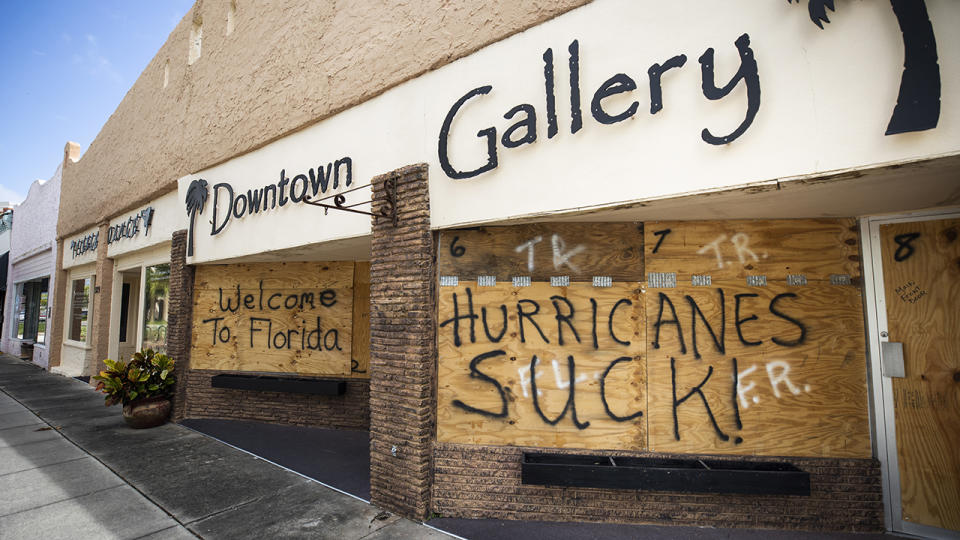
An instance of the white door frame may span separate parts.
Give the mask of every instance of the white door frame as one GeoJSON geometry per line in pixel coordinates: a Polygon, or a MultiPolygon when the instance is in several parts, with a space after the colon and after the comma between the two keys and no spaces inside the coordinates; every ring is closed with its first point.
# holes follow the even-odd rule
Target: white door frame
{"type": "Polygon", "coordinates": [[[960,207],[955,207],[928,211],[866,217],[860,218],[863,254],[864,297],[866,314],[870,380],[872,396],[871,420],[874,434],[874,452],[881,464],[884,510],[884,521],[886,529],[929,538],[960,538],[960,534],[934,527],[903,521],[898,460],[895,434],[892,381],[881,374],[880,359],[881,343],[888,341],[886,334],[888,332],[879,227],[885,224],[936,220],[960,217],[960,207]]]}

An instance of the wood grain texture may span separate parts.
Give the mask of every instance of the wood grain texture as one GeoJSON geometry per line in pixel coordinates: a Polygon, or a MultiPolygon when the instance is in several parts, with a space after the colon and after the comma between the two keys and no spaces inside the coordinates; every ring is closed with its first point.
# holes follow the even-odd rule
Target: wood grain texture
{"type": "Polygon", "coordinates": [[[645,415],[619,422],[606,412],[601,396],[601,380],[610,412],[621,418],[645,410],[644,311],[638,287],[619,283],[609,288],[594,288],[590,284],[574,283],[567,287],[552,287],[547,283],[533,283],[531,287],[514,288],[508,284],[479,288],[474,284],[461,282],[460,286],[439,288],[438,441],[459,443],[584,448],[627,448],[637,450],[646,448],[645,415]],[[534,406],[530,367],[534,356],[539,359],[535,366],[538,403],[544,416],[553,421],[564,411],[570,395],[569,357],[574,358],[574,404],[581,427],[574,424],[572,408],[554,426],[543,419],[534,406]],[[479,376],[471,376],[471,361],[479,355],[494,352],[475,366],[478,372],[497,381],[503,387],[504,402],[494,383],[479,376]],[[468,290],[476,319],[460,319],[458,328],[451,320],[455,313],[469,317],[468,290]],[[501,413],[506,402],[506,414],[499,418],[463,409],[458,403],[495,414],[501,413]],[[597,304],[596,348],[594,344],[594,322],[592,298],[597,304]],[[557,314],[569,317],[570,324],[556,320],[557,314]],[[604,380],[603,375],[617,358],[625,358],[613,366],[604,380]],[[539,309],[535,315],[521,316],[518,312],[534,313],[534,301],[539,309]],[[507,314],[504,322],[502,305],[507,314]]]}
{"type": "Polygon", "coordinates": [[[903,520],[956,531],[960,530],[960,387],[960,246],[960,219],[881,225],[880,232],[889,340],[903,343],[906,378],[893,378],[894,408],[903,520]]]}
{"type": "Polygon", "coordinates": [[[196,271],[193,312],[191,368],[202,369],[347,376],[350,371],[351,339],[353,307],[353,262],[329,263],[278,263],[199,266],[196,271]]]}
{"type": "Polygon", "coordinates": [[[742,284],[748,275],[765,275],[769,281],[784,282],[788,274],[803,274],[808,281],[829,281],[830,274],[848,274],[853,277],[861,276],[857,230],[854,219],[829,219],[805,220],[737,220],[689,222],[645,222],[646,272],[677,272],[678,285],[691,284],[691,275],[710,275],[714,283],[739,280],[742,284]]]}
{"type": "MultiPolygon", "coordinates": [[[[445,442],[571,448],[649,450],[661,452],[824,457],[870,457],[864,328],[859,286],[829,285],[830,273],[859,274],[854,220],[792,220],[645,224],[646,265],[631,260],[586,262],[597,270],[582,272],[560,296],[571,302],[569,308],[545,280],[552,272],[534,276],[533,286],[514,288],[507,279],[525,269],[526,259],[517,260],[515,247],[533,234],[545,239],[553,225],[444,231],[440,241],[441,274],[459,275],[458,287],[439,287],[438,440],[445,442]],[[631,338],[629,348],[615,342],[604,325],[604,314],[620,299],[630,299],[631,320],[646,321],[645,329],[621,327],[628,320],[614,317],[614,335],[645,335],[642,344],[631,338]],[[569,400],[566,358],[574,356],[577,378],[575,397],[580,428],[568,413],[557,425],[549,425],[569,400]],[[678,289],[647,288],[643,270],[679,272],[678,289]],[[530,363],[534,354],[541,360],[536,371],[545,406],[538,412],[531,398],[530,363]],[[627,394],[608,394],[608,410],[603,407],[599,379],[613,361],[623,356],[634,359],[615,364],[608,375],[609,389],[623,388],[627,394]],[[717,269],[714,248],[695,253],[724,234],[728,244],[723,269],[717,269]],[[614,286],[606,290],[576,281],[592,274],[614,275],[614,286]],[[598,301],[598,347],[582,340],[593,326],[591,297],[598,301]],[[692,274],[712,274],[712,287],[690,286],[692,274]],[[473,274],[498,276],[497,286],[479,288],[473,274]],[[746,275],[768,275],[767,287],[746,287],[746,275]],[[580,331],[581,343],[574,343],[564,318],[572,306],[571,324],[580,331]],[[787,274],[804,274],[808,285],[786,285],[787,274]],[[621,423],[614,418],[642,410],[644,415],[621,423]],[[543,337],[523,314],[532,312],[543,337]],[[507,403],[505,414],[498,387],[499,383],[507,403]],[[562,330],[568,340],[561,348],[558,343],[562,330]],[[674,426],[674,400],[678,401],[676,430],[674,426]],[[736,247],[747,260],[740,265],[736,247]],[[652,234],[669,227],[670,235],[652,234]],[[668,300],[661,313],[661,294],[668,300]]],[[[628,245],[637,228],[621,228],[620,245],[628,245]]],[[[616,237],[596,242],[609,254],[616,237]]],[[[590,223],[589,231],[614,230],[590,223]]]]}
{"type": "Polygon", "coordinates": [[[352,323],[353,331],[350,378],[369,379],[370,341],[370,261],[359,261],[355,263],[353,290],[353,314],[352,323]]]}
{"type": "Polygon", "coordinates": [[[438,261],[439,275],[457,276],[462,280],[474,280],[481,275],[495,275],[498,281],[510,282],[513,276],[529,276],[534,281],[549,281],[551,276],[569,276],[572,281],[591,281],[593,276],[610,276],[615,281],[636,281],[644,275],[643,260],[643,229],[641,225],[630,223],[546,223],[538,224],[453,230],[441,232],[438,248],[438,261]]]}
{"type": "Polygon", "coordinates": [[[871,453],[867,403],[865,348],[860,293],[856,287],[821,285],[800,287],[772,284],[766,288],[722,284],[716,287],[686,287],[674,289],[647,289],[646,302],[648,329],[648,383],[650,450],[662,452],[829,457],[869,457],[871,453]],[[683,402],[678,406],[676,431],[674,424],[674,399],[683,402]],[[740,308],[737,314],[737,295],[754,294],[740,299],[740,308]],[[734,378],[734,358],[737,364],[737,382],[734,378]],[[694,320],[694,303],[699,309],[694,320]],[[716,343],[704,320],[716,336],[716,343]],[[708,407],[717,425],[711,422],[708,407]]]}

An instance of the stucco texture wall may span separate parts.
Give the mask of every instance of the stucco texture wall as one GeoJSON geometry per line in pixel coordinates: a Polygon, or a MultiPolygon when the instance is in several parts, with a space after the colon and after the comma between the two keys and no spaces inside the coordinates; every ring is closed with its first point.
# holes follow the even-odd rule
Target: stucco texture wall
{"type": "MultiPolygon", "coordinates": [[[[24,201],[15,207],[13,228],[10,237],[10,266],[9,270],[0,351],[16,355],[20,354],[20,341],[13,332],[16,283],[26,280],[46,276],[50,276],[48,302],[52,303],[56,272],[56,234],[58,207],[60,203],[63,166],[61,162],[50,179],[33,182],[24,201]]],[[[48,364],[49,338],[46,344],[35,347],[33,361],[46,368],[48,364]]],[[[79,154],[79,147],[74,143],[67,143],[64,152],[64,162],[69,162],[79,154]]],[[[56,326],[59,330],[52,317],[47,317],[46,332],[49,337],[56,326]]]]}
{"type": "Polygon", "coordinates": [[[585,3],[590,0],[363,0],[337,1],[281,0],[273,2],[242,0],[199,0],[181,21],[125,97],[79,162],[67,164],[64,170],[58,237],[70,235],[173,189],[178,178],[242,154],[373,97],[394,86],[585,3]],[[202,23],[201,58],[187,65],[192,28],[202,23]],[[233,32],[227,35],[227,18],[234,4],[233,32]]]}

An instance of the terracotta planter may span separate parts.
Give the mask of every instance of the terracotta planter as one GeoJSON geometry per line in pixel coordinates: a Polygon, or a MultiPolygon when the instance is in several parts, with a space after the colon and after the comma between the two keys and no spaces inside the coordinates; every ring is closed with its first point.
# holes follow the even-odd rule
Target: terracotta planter
{"type": "Polygon", "coordinates": [[[153,397],[140,400],[136,400],[122,407],[122,415],[125,422],[129,427],[136,429],[141,429],[155,427],[164,424],[167,420],[171,411],[171,402],[169,398],[165,397],[153,397]]]}

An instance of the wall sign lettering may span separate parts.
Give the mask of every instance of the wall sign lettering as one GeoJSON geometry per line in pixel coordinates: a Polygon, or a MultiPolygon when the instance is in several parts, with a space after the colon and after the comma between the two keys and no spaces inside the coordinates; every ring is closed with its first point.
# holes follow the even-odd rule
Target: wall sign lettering
{"type": "Polygon", "coordinates": [[[283,169],[279,174],[280,178],[276,184],[268,184],[262,188],[235,193],[232,185],[224,182],[213,185],[213,214],[211,235],[216,235],[224,229],[231,219],[240,219],[245,216],[262,212],[284,206],[288,203],[297,203],[339,187],[342,173],[344,178],[343,186],[348,187],[352,184],[352,158],[344,157],[333,162],[327,163],[325,170],[322,165],[314,169],[308,169],[307,174],[301,173],[289,178],[283,169]]]}
{"type": "MultiPolygon", "coordinates": [[[[905,52],[904,67],[897,102],[887,128],[886,135],[931,129],[937,126],[940,107],[940,77],[934,32],[923,0],[890,0],[903,36],[905,52]]],[[[528,103],[520,103],[504,113],[503,119],[514,122],[507,126],[499,137],[497,126],[484,127],[475,135],[486,144],[480,144],[485,160],[481,165],[471,168],[451,162],[448,150],[451,128],[459,112],[471,100],[481,98],[493,91],[493,85],[485,85],[470,90],[455,102],[449,110],[439,131],[438,150],[439,161],[445,174],[451,179],[470,179],[497,168],[499,163],[498,148],[510,149],[537,142],[537,107],[528,103]]],[[[708,100],[718,100],[727,97],[742,81],[747,93],[747,110],[741,124],[728,134],[718,136],[705,127],[700,136],[707,144],[722,145],[735,141],[749,128],[759,110],[761,93],[758,69],[748,34],[744,33],[734,41],[742,63],[734,75],[724,86],[715,85],[714,48],[708,48],[698,59],[701,68],[702,92],[708,100]]],[[[590,114],[597,123],[608,126],[635,117],[641,103],[635,100],[621,110],[610,110],[604,100],[615,95],[628,94],[638,89],[638,80],[624,73],[615,74],[594,89],[592,95],[582,96],[580,76],[580,43],[573,39],[568,48],[569,96],[569,131],[574,135],[583,128],[582,97],[590,101],[590,114]]],[[[556,80],[553,49],[549,48],[543,54],[544,99],[542,109],[547,121],[547,139],[553,139],[560,130],[555,88],[556,80]]],[[[688,59],[685,54],[678,54],[661,63],[652,63],[647,71],[650,93],[650,115],[655,114],[664,108],[662,78],[669,70],[682,68],[688,59]]],[[[827,20],[826,9],[834,10],[834,0],[809,0],[810,19],[821,28],[827,20]]]]}
{"type": "Polygon", "coordinates": [[[144,235],[148,234],[154,214],[154,207],[148,207],[138,213],[131,216],[126,220],[110,227],[108,230],[108,245],[125,238],[133,238],[140,234],[141,228],[141,224],[144,235]]]}
{"type": "MultiPolygon", "coordinates": [[[[290,177],[283,168],[280,172],[278,181],[256,189],[238,190],[229,182],[221,182],[213,185],[213,208],[210,222],[212,226],[210,235],[214,236],[222,232],[232,219],[241,219],[248,215],[257,214],[295,203],[303,203],[315,197],[325,195],[341,186],[348,187],[353,184],[353,159],[346,156],[290,177]]],[[[206,179],[196,179],[190,182],[185,200],[186,211],[190,219],[188,238],[187,256],[193,256],[194,227],[197,215],[202,213],[210,193],[209,185],[206,179]]]]}
{"type": "MultiPolygon", "coordinates": [[[[502,115],[505,120],[517,120],[506,128],[498,140],[498,129],[492,125],[477,132],[477,137],[485,141],[485,163],[473,169],[461,169],[451,163],[448,152],[450,131],[459,111],[471,100],[489,94],[493,89],[493,85],[485,85],[469,91],[456,101],[447,113],[439,133],[438,148],[439,161],[445,174],[452,179],[469,179],[498,167],[498,146],[510,149],[537,142],[537,110],[532,104],[520,103],[502,115]]],[[[710,100],[718,100],[728,96],[742,81],[747,91],[747,108],[744,119],[736,129],[726,135],[716,135],[707,128],[702,129],[701,137],[707,144],[718,145],[731,143],[742,135],[752,123],[760,107],[760,85],[758,67],[751,48],[749,35],[744,33],[734,41],[740,57],[740,66],[732,78],[721,87],[715,85],[714,48],[708,48],[698,59],[701,67],[703,95],[710,100]]],[[[623,110],[611,110],[604,99],[620,94],[630,93],[638,88],[636,80],[623,72],[612,76],[595,89],[590,99],[590,114],[597,123],[604,125],[614,124],[630,119],[639,111],[639,101],[634,101],[623,110]]],[[[575,135],[583,126],[583,114],[581,100],[579,40],[573,40],[568,48],[570,133],[575,135]]],[[[543,110],[547,119],[547,138],[551,139],[559,133],[559,124],[555,88],[554,52],[549,47],[543,54],[544,99],[543,110]]],[[[650,114],[655,114],[663,109],[662,77],[668,70],[681,68],[686,63],[686,56],[681,54],[666,60],[663,64],[653,63],[647,71],[651,95],[650,114]]]]}
{"type": "Polygon", "coordinates": [[[99,231],[87,235],[77,240],[73,240],[70,247],[72,254],[72,258],[75,258],[84,254],[89,251],[94,251],[97,249],[99,240],[99,231]]]}

